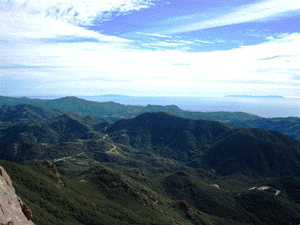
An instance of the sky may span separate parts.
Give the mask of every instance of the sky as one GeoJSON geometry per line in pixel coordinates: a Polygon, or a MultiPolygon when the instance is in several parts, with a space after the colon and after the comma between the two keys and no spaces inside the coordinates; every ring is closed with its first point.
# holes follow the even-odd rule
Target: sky
{"type": "Polygon", "coordinates": [[[138,96],[164,96],[215,97],[227,95],[277,95],[296,98],[300,98],[300,0],[294,0],[171,0],[4,0],[0,0],[0,95],[9,96],[71,95],[80,96],[112,94],[138,96]]]}

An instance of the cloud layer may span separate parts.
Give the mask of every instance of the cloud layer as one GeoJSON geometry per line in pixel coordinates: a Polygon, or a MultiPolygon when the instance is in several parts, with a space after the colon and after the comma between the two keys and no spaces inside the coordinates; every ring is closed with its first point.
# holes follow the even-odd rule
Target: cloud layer
{"type": "Polygon", "coordinates": [[[3,0],[0,4],[0,9],[3,11],[21,11],[26,12],[33,15],[39,14],[45,17],[49,17],[63,21],[66,21],[72,24],[77,25],[92,25],[95,20],[99,20],[110,19],[112,13],[119,14],[127,13],[133,11],[137,11],[144,8],[147,8],[153,5],[155,0],[100,0],[68,0],[70,1],[58,0],[45,1],[35,0],[3,0]]]}
{"type": "MultiPolygon", "coordinates": [[[[163,33],[169,34],[174,33],[182,33],[211,28],[224,26],[255,21],[259,21],[284,15],[289,12],[294,12],[300,15],[300,1],[296,0],[283,1],[281,0],[266,0],[258,3],[250,4],[236,8],[236,9],[229,13],[219,16],[219,13],[215,15],[215,18],[210,19],[206,20],[200,19],[204,17],[201,14],[190,17],[176,18],[176,20],[186,20],[185,24],[178,27],[172,28],[163,33]]],[[[167,22],[170,23],[170,21],[167,22]]]]}
{"type": "MultiPolygon", "coordinates": [[[[142,44],[138,40],[105,35],[79,25],[91,24],[96,20],[110,19],[113,14],[125,13],[138,10],[152,6],[156,1],[129,0],[73,1],[54,1],[42,2],[37,0],[33,1],[14,1],[2,1],[0,7],[0,95],[10,95],[19,93],[31,95],[48,94],[81,95],[111,94],[182,96],[216,96],[230,94],[278,95],[291,96],[300,96],[300,54],[296,46],[300,46],[300,32],[279,34],[271,36],[262,43],[249,46],[241,44],[235,49],[206,52],[191,52],[187,50],[190,46],[198,44],[211,45],[215,43],[197,38],[193,40],[156,33],[139,33],[148,37],[150,41],[142,44]]],[[[285,12],[300,9],[300,2],[293,0],[285,2],[274,0],[269,0],[235,9],[232,13],[213,19],[190,25],[191,30],[268,18],[285,12]]]]}
{"type": "Polygon", "coordinates": [[[300,46],[300,34],[294,33],[275,38],[263,44],[252,46],[244,46],[240,48],[226,51],[202,52],[184,52],[172,50],[156,51],[138,50],[126,45],[93,42],[39,44],[24,43],[18,45],[18,50],[13,46],[7,46],[4,50],[6,54],[6,67],[2,66],[1,78],[10,83],[12,79],[21,83],[29,83],[28,89],[38,92],[46,90],[57,93],[64,94],[79,92],[83,94],[104,93],[130,94],[147,93],[151,95],[169,95],[186,96],[198,94],[204,95],[223,95],[232,93],[241,94],[246,92],[250,94],[276,94],[288,96],[300,95],[300,54],[294,46],[300,46]]]}

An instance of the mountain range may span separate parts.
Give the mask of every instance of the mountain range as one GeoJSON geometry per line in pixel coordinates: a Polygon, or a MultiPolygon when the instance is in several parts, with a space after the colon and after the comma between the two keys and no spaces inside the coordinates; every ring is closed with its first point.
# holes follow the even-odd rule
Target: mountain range
{"type": "MultiPolygon", "coordinates": [[[[91,102],[76,98],[66,98],[55,100],[32,100],[36,103],[44,106],[28,104],[32,99],[20,99],[1,97],[7,102],[0,107],[0,163],[11,177],[17,195],[31,208],[34,224],[264,224],[300,224],[300,142],[290,136],[277,131],[258,128],[244,128],[237,125],[238,121],[245,123],[262,119],[256,116],[243,113],[229,113],[225,112],[205,113],[184,111],[175,106],[126,106],[112,102],[106,103],[91,102]],[[204,119],[193,119],[175,115],[175,111],[186,115],[215,117],[215,121],[204,119]],[[230,120],[232,124],[220,122],[223,119],[230,120]],[[104,118],[119,118],[114,121],[104,118]]],[[[287,118],[294,119],[297,124],[297,118],[287,118]]]]}
{"type": "MultiPolygon", "coordinates": [[[[178,107],[174,105],[161,106],[159,105],[135,106],[131,105],[124,105],[113,102],[101,102],[89,101],[75,97],[66,97],[50,100],[32,99],[24,97],[19,98],[0,96],[0,107],[16,106],[19,105],[28,104],[34,106],[41,107],[45,110],[47,109],[50,114],[54,117],[59,113],[62,114],[70,112],[82,116],[90,116],[112,122],[122,119],[130,119],[147,112],[166,112],[181,117],[189,119],[198,119],[211,120],[246,128],[260,128],[268,130],[275,130],[288,135],[295,139],[300,141],[300,119],[296,117],[278,118],[264,118],[251,114],[240,112],[197,112],[182,110],[178,107]]],[[[4,110],[0,110],[0,114],[5,114],[4,110]]],[[[23,117],[16,117],[18,121],[23,117]]],[[[0,115],[1,119],[6,115],[0,115]]]]}

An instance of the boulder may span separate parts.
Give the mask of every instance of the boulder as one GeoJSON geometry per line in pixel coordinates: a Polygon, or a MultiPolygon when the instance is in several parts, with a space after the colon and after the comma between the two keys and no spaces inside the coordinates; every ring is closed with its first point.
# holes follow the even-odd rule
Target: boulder
{"type": "Polygon", "coordinates": [[[28,206],[16,195],[15,190],[12,184],[12,182],[9,176],[5,170],[1,165],[0,168],[0,224],[4,224],[23,225],[31,225],[35,224],[31,221],[33,217],[32,212],[28,206]]]}

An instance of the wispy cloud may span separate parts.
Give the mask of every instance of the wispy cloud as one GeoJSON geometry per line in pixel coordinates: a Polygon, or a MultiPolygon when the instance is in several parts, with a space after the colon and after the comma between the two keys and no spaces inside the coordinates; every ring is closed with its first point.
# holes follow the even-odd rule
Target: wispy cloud
{"type": "Polygon", "coordinates": [[[197,40],[194,41],[207,44],[214,44],[214,42],[207,41],[195,39],[197,40]]]}
{"type": "MultiPolygon", "coordinates": [[[[61,12],[64,4],[57,0],[49,2],[29,1],[24,5],[24,1],[8,1],[0,7],[0,87],[0,93],[14,94],[16,92],[27,94],[38,94],[42,91],[49,94],[72,94],[107,93],[135,95],[192,95],[200,90],[202,94],[219,95],[238,93],[242,91],[256,91],[263,95],[268,93],[271,89],[280,95],[292,96],[300,93],[298,86],[300,74],[300,55],[298,49],[294,46],[300,46],[300,33],[288,33],[273,36],[263,43],[249,46],[240,46],[234,49],[205,52],[187,52],[184,48],[212,44],[216,45],[223,40],[215,38],[212,42],[206,41],[205,37],[189,38],[178,36],[171,36],[156,32],[140,35],[152,40],[146,41],[130,40],[118,37],[105,35],[86,29],[78,24],[91,23],[106,12],[97,9],[98,14],[89,13],[87,4],[80,15],[69,17],[62,13],[56,16],[44,14],[52,4],[61,12]],[[18,7],[9,4],[18,2],[18,7]],[[142,44],[151,46],[143,49],[142,44]],[[73,20],[76,16],[79,20],[73,20]]],[[[230,14],[233,18],[227,15],[215,20],[227,19],[224,24],[232,24],[232,21],[251,21],[246,13],[246,8],[258,16],[262,10],[266,16],[270,14],[269,8],[264,12],[262,4],[275,4],[272,10],[277,11],[274,15],[280,14],[277,5],[278,1],[273,0],[246,6],[230,14]],[[258,11],[254,13],[255,6],[258,11]],[[236,18],[240,14],[242,18],[236,18]]],[[[102,0],[108,4],[106,9],[119,12],[126,12],[151,6],[154,1],[131,0],[125,1],[118,0],[112,1],[102,0]]],[[[287,4],[299,5],[297,1],[292,0],[287,2],[282,2],[282,12],[287,12],[287,4]]],[[[77,10],[81,10],[80,4],[92,2],[75,0],[71,2],[77,10]]]]}
{"type": "Polygon", "coordinates": [[[0,65],[0,69],[1,69],[5,70],[4,69],[8,70],[15,69],[39,69],[44,68],[43,66],[39,66],[25,65],[17,65],[11,64],[13,65],[0,65]]]}
{"type": "Polygon", "coordinates": [[[39,14],[45,17],[50,17],[61,21],[65,21],[74,25],[92,25],[95,20],[105,20],[110,19],[113,13],[118,14],[122,14],[127,13],[133,11],[137,11],[144,8],[148,8],[154,5],[153,0],[100,0],[102,1],[94,0],[74,0],[70,1],[58,0],[45,1],[35,0],[1,0],[0,5],[0,10],[5,11],[3,10],[9,11],[13,10],[18,11],[22,10],[30,14],[39,14]]]}
{"type": "Polygon", "coordinates": [[[149,36],[157,37],[166,38],[170,38],[173,36],[169,36],[160,34],[152,33],[154,34],[146,33],[142,33],[149,36]]]}
{"type": "MultiPolygon", "coordinates": [[[[173,48],[178,50],[181,49],[181,50],[185,49],[191,45],[193,45],[198,44],[192,41],[184,40],[178,40],[174,39],[167,41],[159,41],[155,39],[148,43],[143,43],[142,46],[146,46],[150,47],[152,46],[169,47],[173,47],[173,48]],[[179,47],[184,47],[182,48],[177,48],[179,47]]],[[[160,49],[163,50],[163,49],[164,48],[160,49]]]]}
{"type": "Polygon", "coordinates": [[[297,95],[296,89],[299,82],[295,78],[300,77],[300,54],[294,46],[300,46],[300,33],[284,35],[280,38],[258,45],[246,46],[226,51],[202,52],[185,52],[177,50],[150,51],[138,49],[127,48],[117,45],[111,45],[99,42],[67,43],[40,45],[35,45],[31,43],[19,45],[18,51],[7,48],[6,57],[18,65],[44,66],[36,69],[26,68],[6,68],[1,71],[2,83],[11,82],[12,79],[20,83],[31,83],[31,91],[41,91],[38,87],[42,88],[50,93],[71,94],[80,89],[80,94],[96,93],[100,90],[107,94],[111,90],[116,90],[118,94],[136,94],[141,93],[145,95],[145,89],[149,95],[167,95],[171,93],[178,95],[189,95],[201,89],[203,96],[206,92],[212,95],[221,95],[231,93],[241,93],[241,91],[254,92],[264,94],[269,94],[271,89],[280,95],[297,95]],[[295,61],[287,62],[284,57],[277,56],[292,56],[295,61]],[[269,60],[260,60],[267,57],[269,60]]]}
{"type": "MultiPolygon", "coordinates": [[[[287,1],[277,0],[266,0],[261,2],[247,5],[237,8],[230,13],[220,16],[215,16],[215,18],[210,19],[206,20],[200,19],[202,21],[196,21],[195,17],[196,18],[202,18],[201,15],[197,16],[195,15],[192,17],[187,19],[185,24],[178,27],[172,28],[164,32],[167,34],[178,33],[182,33],[210,28],[218,27],[236,24],[249,22],[267,19],[280,16],[286,13],[291,12],[297,12],[297,10],[300,15],[300,0],[291,0],[287,1]]],[[[176,21],[180,18],[175,18],[176,21]]],[[[182,20],[184,21],[184,17],[182,20]]]]}
{"type": "Polygon", "coordinates": [[[183,46],[186,44],[182,43],[174,42],[158,41],[154,41],[156,42],[148,43],[143,44],[143,46],[153,46],[168,47],[174,47],[183,46]]]}
{"type": "Polygon", "coordinates": [[[85,38],[92,38],[97,39],[101,41],[118,41],[116,42],[129,41],[124,39],[112,36],[105,35],[89,30],[83,28],[69,23],[57,20],[52,18],[44,17],[39,14],[29,14],[23,11],[15,10],[9,11],[0,11],[0,40],[5,41],[18,41],[26,39],[37,39],[64,38],[68,37],[85,38]]]}
{"type": "Polygon", "coordinates": [[[270,60],[274,59],[279,58],[291,59],[295,57],[292,55],[276,55],[278,56],[274,56],[265,58],[261,58],[260,60],[270,60]]]}

